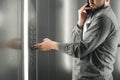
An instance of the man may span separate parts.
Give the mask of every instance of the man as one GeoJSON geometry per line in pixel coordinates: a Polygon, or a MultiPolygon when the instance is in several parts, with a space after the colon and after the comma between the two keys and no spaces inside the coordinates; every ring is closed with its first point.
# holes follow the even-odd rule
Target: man
{"type": "Polygon", "coordinates": [[[70,55],[78,57],[80,60],[78,66],[80,66],[79,72],[76,74],[74,75],[80,75],[80,77],[76,78],[73,79],[76,80],[113,80],[112,76],[113,66],[115,59],[117,48],[118,43],[119,39],[119,27],[114,13],[110,6],[110,0],[89,0],[89,5],[87,2],[78,12],[78,19],[77,26],[74,28],[72,33],[73,33],[74,42],[72,43],[59,43],[55,41],[53,41],[47,38],[44,39],[42,43],[35,44],[34,47],[40,49],[44,51],[50,50],[52,49],[61,51],[66,53],[70,55]]]}

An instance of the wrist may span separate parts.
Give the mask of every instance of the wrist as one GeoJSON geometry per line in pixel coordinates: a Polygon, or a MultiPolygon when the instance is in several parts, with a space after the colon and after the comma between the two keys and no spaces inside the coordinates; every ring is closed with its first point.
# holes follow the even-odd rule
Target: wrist
{"type": "Polygon", "coordinates": [[[59,50],[58,49],[58,42],[52,41],[52,45],[51,49],[59,50]]]}
{"type": "Polygon", "coordinates": [[[78,22],[77,25],[80,29],[83,25],[82,23],[78,22]]]}

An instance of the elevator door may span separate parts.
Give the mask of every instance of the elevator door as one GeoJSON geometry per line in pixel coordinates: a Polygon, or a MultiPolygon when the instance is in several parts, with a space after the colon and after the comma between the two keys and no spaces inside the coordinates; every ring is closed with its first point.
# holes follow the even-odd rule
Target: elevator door
{"type": "Polygon", "coordinates": [[[22,42],[21,30],[22,28],[21,21],[22,15],[21,17],[22,13],[21,6],[22,0],[0,0],[0,80],[22,80],[22,50],[19,46],[18,48],[18,44],[22,42]]]}

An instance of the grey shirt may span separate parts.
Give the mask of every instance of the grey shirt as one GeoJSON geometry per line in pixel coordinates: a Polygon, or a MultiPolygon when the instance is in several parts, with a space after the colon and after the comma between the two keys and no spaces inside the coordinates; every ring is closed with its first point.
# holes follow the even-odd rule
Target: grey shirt
{"type": "Polygon", "coordinates": [[[97,10],[92,14],[93,15],[88,17],[83,27],[83,29],[79,29],[77,26],[73,29],[72,34],[73,32],[73,43],[59,43],[59,49],[60,51],[68,54],[72,56],[77,57],[75,58],[80,60],[78,61],[77,59],[76,62],[77,68],[73,70],[73,80],[79,80],[84,77],[85,78],[94,78],[101,77],[107,80],[108,79],[109,79],[112,73],[113,69],[113,65],[115,61],[116,51],[117,51],[117,47],[119,40],[119,33],[120,29],[118,25],[117,20],[113,11],[110,6],[108,6],[97,10]],[[86,27],[86,30],[84,30],[84,27],[86,27]]]}

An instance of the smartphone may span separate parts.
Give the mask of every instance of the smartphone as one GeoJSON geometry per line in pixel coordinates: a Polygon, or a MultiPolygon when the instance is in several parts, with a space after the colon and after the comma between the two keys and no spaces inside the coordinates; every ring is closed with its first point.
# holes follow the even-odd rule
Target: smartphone
{"type": "MultiPolygon", "coordinates": [[[[86,10],[87,14],[89,14],[93,11],[91,9],[87,9],[89,10],[86,10]]],[[[88,5],[85,7],[90,7],[89,4],[89,0],[87,0],[88,5]]]]}

